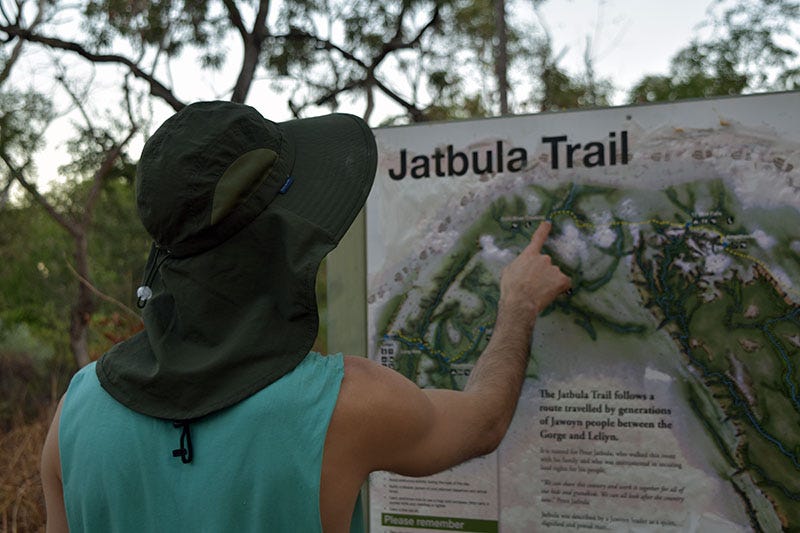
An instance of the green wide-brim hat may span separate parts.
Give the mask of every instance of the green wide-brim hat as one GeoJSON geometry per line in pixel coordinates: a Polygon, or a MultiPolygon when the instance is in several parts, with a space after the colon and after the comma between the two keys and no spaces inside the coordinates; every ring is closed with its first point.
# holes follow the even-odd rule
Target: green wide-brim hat
{"type": "Polygon", "coordinates": [[[145,415],[174,420],[192,420],[235,404],[287,374],[308,354],[319,328],[314,281],[321,261],[339,242],[366,201],[375,175],[377,154],[374,136],[364,121],[352,115],[341,114],[273,123],[249,106],[227,102],[202,102],[188,106],[168,119],[145,144],[137,169],[136,198],[139,216],[154,242],[146,269],[146,292],[140,293],[145,330],[114,347],[99,359],[96,372],[104,389],[124,405],[145,415]]]}

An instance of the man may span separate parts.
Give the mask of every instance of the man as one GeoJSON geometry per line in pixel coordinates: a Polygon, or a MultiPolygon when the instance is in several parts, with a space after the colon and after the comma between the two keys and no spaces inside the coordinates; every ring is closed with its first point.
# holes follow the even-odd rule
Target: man
{"type": "Polygon", "coordinates": [[[358,493],[369,473],[381,469],[414,476],[433,474],[497,448],[510,423],[524,378],[535,318],[570,282],[541,252],[551,225],[541,224],[528,247],[502,272],[498,315],[491,341],[479,359],[464,391],[422,390],[399,374],[363,358],[309,353],[318,325],[314,281],[320,261],[339,241],[366,200],[375,173],[377,154],[373,135],[363,121],[345,114],[274,124],[247,106],[223,102],[195,103],[170,118],[146,143],[137,170],[137,208],[154,242],[139,296],[146,328],[76,374],[58,408],[43,451],[42,472],[49,531],[342,531],[360,530],[358,493]]]}

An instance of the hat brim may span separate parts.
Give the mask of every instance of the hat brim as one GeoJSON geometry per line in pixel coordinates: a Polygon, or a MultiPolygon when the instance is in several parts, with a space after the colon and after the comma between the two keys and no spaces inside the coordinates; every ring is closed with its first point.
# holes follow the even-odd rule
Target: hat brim
{"type": "Polygon", "coordinates": [[[341,114],[288,121],[279,125],[288,137],[289,144],[294,146],[294,162],[291,173],[292,183],[286,194],[278,194],[272,202],[275,206],[288,210],[329,233],[335,243],[339,242],[365,203],[373,182],[377,165],[377,149],[374,137],[365,122],[352,115],[341,114]]]}

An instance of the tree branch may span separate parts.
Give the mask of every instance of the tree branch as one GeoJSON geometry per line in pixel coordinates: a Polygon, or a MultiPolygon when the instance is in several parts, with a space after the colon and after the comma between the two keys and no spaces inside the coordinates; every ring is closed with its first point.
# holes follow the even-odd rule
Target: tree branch
{"type": "Polygon", "coordinates": [[[373,92],[371,87],[365,88],[366,106],[364,111],[363,116],[364,121],[368,123],[374,110],[375,105],[373,92]]]}
{"type": "Polygon", "coordinates": [[[80,229],[76,223],[58,212],[55,208],[38,190],[35,185],[27,181],[20,170],[16,168],[4,150],[0,150],[0,157],[9,169],[11,173],[12,178],[19,182],[44,209],[56,222],[72,235],[75,236],[80,233],[80,229]]]}
{"type": "Polygon", "coordinates": [[[402,107],[410,114],[414,122],[420,122],[426,120],[423,111],[418,107],[410,102],[407,101],[385,85],[380,81],[373,77],[374,85],[378,88],[391,99],[398,103],[402,107]]]}
{"type": "Polygon", "coordinates": [[[406,100],[373,76],[371,75],[365,80],[354,80],[339,88],[332,89],[326,94],[314,100],[313,105],[321,106],[326,104],[341,94],[361,87],[368,91],[370,86],[374,86],[378,88],[391,99],[398,103],[411,116],[413,121],[420,122],[425,120],[424,112],[418,107],[412,103],[406,100]]]}
{"type": "Polygon", "coordinates": [[[380,54],[374,58],[373,65],[376,66],[388,55],[396,50],[412,48],[418,44],[427,32],[438,24],[440,15],[439,11],[439,7],[437,4],[429,21],[422,27],[414,38],[407,42],[403,42],[401,38],[400,28],[398,28],[398,32],[392,40],[384,44],[380,54]]]}
{"type": "Polygon", "coordinates": [[[8,13],[6,11],[2,1],[0,1],[0,14],[7,23],[11,24],[12,20],[8,13]]]}
{"type": "Polygon", "coordinates": [[[133,75],[149,84],[151,95],[162,99],[177,112],[186,105],[174,95],[171,90],[162,84],[152,76],[143,71],[138,65],[126,57],[114,54],[96,54],[88,51],[81,45],[77,43],[40,35],[14,25],[2,25],[0,31],[12,36],[31,42],[35,42],[51,48],[72,52],[94,63],[113,63],[126,66],[133,75]]]}
{"type": "MultiPolygon", "coordinates": [[[[12,66],[18,61],[21,54],[24,42],[23,40],[19,40],[15,45],[1,72],[0,70],[0,85],[1,87],[10,74],[12,66]]],[[[45,0],[38,0],[38,7],[36,15],[33,20],[28,29],[31,30],[35,29],[44,20],[45,4],[45,0]]],[[[8,19],[7,15],[2,8],[2,3],[0,0],[0,8],[4,17],[8,19]]]]}
{"type": "Polygon", "coordinates": [[[95,172],[92,178],[92,186],[84,206],[83,215],[81,221],[81,226],[86,227],[89,223],[93,215],[93,210],[102,189],[102,185],[105,180],[112,169],[117,159],[120,155],[125,145],[132,139],[138,129],[134,125],[127,136],[122,142],[106,152],[106,155],[100,166],[95,172]]]}
{"type": "Polygon", "coordinates": [[[229,18],[240,34],[243,46],[243,60],[241,69],[231,96],[232,101],[241,103],[245,101],[255,75],[262,49],[264,40],[268,34],[266,22],[269,8],[269,0],[260,0],[258,9],[253,25],[253,30],[248,32],[244,25],[241,15],[232,0],[223,0],[229,14],[229,18]]]}
{"type": "Polygon", "coordinates": [[[370,70],[370,66],[352,54],[327,39],[323,39],[304,30],[292,28],[289,33],[275,37],[290,40],[309,40],[316,44],[319,49],[329,51],[333,50],[338,52],[345,58],[356,64],[366,70],[370,70]]]}
{"type": "Polygon", "coordinates": [[[0,85],[1,87],[11,73],[11,69],[20,57],[23,45],[23,41],[19,40],[15,45],[10,55],[3,68],[0,72],[0,85]]]}
{"type": "Polygon", "coordinates": [[[54,61],[59,72],[56,78],[64,90],[65,90],[83,118],[93,135],[95,135],[95,128],[83,104],[76,94],[72,89],[67,82],[65,73],[66,69],[58,61],[54,61]]]}
{"type": "Polygon", "coordinates": [[[253,31],[251,33],[256,43],[260,46],[269,33],[267,29],[267,20],[270,4],[270,0],[261,0],[259,3],[259,9],[256,15],[253,27],[253,31]]]}
{"type": "Polygon", "coordinates": [[[228,18],[239,33],[242,39],[246,41],[250,35],[244,24],[241,14],[233,0],[223,0],[223,3],[228,13],[228,18]]]}
{"type": "Polygon", "coordinates": [[[88,280],[79,274],[73,265],[64,256],[64,261],[70,271],[76,278],[83,285],[100,298],[117,306],[125,312],[140,321],[142,320],[141,316],[135,311],[118,300],[104,293],[98,289],[88,280]]]}
{"type": "MultiPolygon", "coordinates": [[[[332,89],[314,101],[314,105],[323,105],[333,100],[342,93],[361,87],[370,92],[370,86],[375,86],[405,109],[415,122],[424,120],[424,113],[419,107],[408,101],[378,80],[375,75],[375,71],[382,61],[390,54],[398,50],[413,48],[420,42],[424,35],[438,24],[440,13],[437,5],[428,21],[411,40],[406,42],[402,40],[402,24],[406,9],[402,9],[399,15],[395,34],[391,41],[384,44],[380,51],[369,64],[358,58],[353,53],[343,49],[329,40],[321,38],[304,30],[293,28],[288,34],[277,36],[278,38],[299,40],[303,39],[311,41],[320,49],[328,51],[336,51],[344,58],[364,69],[365,73],[364,79],[350,82],[342,87],[332,89]]],[[[291,110],[296,113],[295,109],[291,110]]]]}
{"type": "Polygon", "coordinates": [[[313,105],[319,106],[323,106],[334,100],[341,94],[358,88],[364,84],[364,80],[353,80],[343,86],[332,89],[322,96],[313,101],[313,105]]]}

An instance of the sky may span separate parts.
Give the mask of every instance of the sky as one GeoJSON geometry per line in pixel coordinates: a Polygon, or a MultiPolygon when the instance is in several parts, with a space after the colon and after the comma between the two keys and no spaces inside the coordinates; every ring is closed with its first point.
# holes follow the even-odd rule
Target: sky
{"type": "Polygon", "coordinates": [[[708,8],[712,2],[708,0],[553,0],[545,3],[542,11],[548,24],[555,43],[569,49],[561,64],[571,70],[581,70],[587,34],[592,37],[596,71],[603,77],[609,78],[619,90],[615,97],[615,103],[621,104],[624,95],[622,89],[628,89],[646,74],[659,74],[668,72],[670,59],[695,36],[708,8]]]}
{"type": "MultiPolygon", "coordinates": [[[[560,66],[573,73],[582,72],[587,36],[591,38],[594,66],[599,78],[611,81],[616,89],[611,102],[616,105],[624,103],[627,90],[646,74],[659,74],[668,72],[670,59],[695,36],[712,0],[548,0],[539,11],[553,40],[556,54],[563,54],[560,66]]],[[[198,77],[195,65],[189,61],[173,65],[172,77],[176,82],[176,93],[184,101],[230,97],[225,91],[235,77],[241,61],[234,58],[228,71],[198,77]]],[[[45,188],[53,180],[59,181],[57,168],[67,160],[64,143],[70,127],[70,117],[62,117],[48,132],[48,148],[39,160],[39,184],[45,188]]],[[[261,80],[254,83],[247,101],[272,120],[279,121],[292,118],[284,95],[277,96],[269,90],[269,81],[261,80]]],[[[44,51],[31,62],[32,84],[53,83],[38,65],[51,60],[44,51]]],[[[398,108],[382,104],[380,100],[372,121],[375,125],[383,118],[398,112],[398,108]]],[[[156,101],[156,124],[166,119],[173,111],[164,104],[156,101]]],[[[357,114],[363,113],[363,103],[359,102],[340,110],[357,114]]],[[[233,40],[230,51],[233,58],[239,55],[239,43],[233,40]]],[[[101,67],[93,73],[96,83],[102,74],[101,67]]],[[[141,146],[140,139],[131,147],[135,153],[141,146]]]]}

